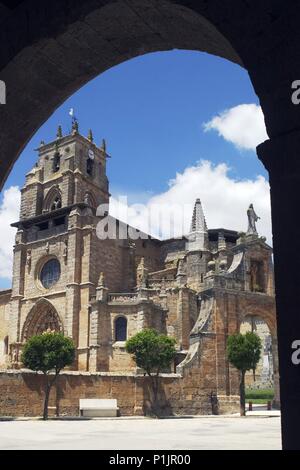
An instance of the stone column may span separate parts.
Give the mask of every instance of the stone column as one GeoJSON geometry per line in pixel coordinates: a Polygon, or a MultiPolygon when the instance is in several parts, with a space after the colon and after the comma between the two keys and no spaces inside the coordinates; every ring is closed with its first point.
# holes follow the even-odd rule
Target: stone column
{"type": "Polygon", "coordinates": [[[10,344],[20,342],[21,338],[20,324],[21,306],[21,301],[24,296],[24,284],[26,260],[26,249],[24,241],[24,232],[21,230],[19,230],[16,235],[16,243],[14,249],[13,271],[12,286],[12,293],[10,305],[9,339],[10,340],[10,344]]]}
{"type": "Polygon", "coordinates": [[[89,365],[88,370],[91,372],[97,372],[98,360],[99,340],[99,307],[97,299],[96,301],[92,302],[90,308],[90,327],[89,336],[90,334],[89,342],[90,346],[89,355],[89,365]]]}
{"type": "MultiPolygon", "coordinates": [[[[62,206],[68,206],[73,204],[74,192],[74,175],[72,171],[68,170],[64,172],[63,171],[62,192],[62,206]]],[[[70,159],[67,159],[66,164],[70,164],[70,159]]]]}
{"type": "Polygon", "coordinates": [[[189,337],[191,328],[190,327],[190,319],[189,296],[189,289],[184,287],[179,289],[178,295],[177,316],[177,339],[180,345],[180,349],[187,350],[189,349],[189,337]]]}
{"type": "Polygon", "coordinates": [[[282,416],[282,436],[284,449],[300,449],[299,425],[300,421],[300,365],[293,364],[292,359],[293,350],[292,345],[295,340],[300,340],[300,252],[299,248],[300,232],[300,195],[300,131],[295,131],[262,143],[257,149],[259,157],[269,172],[270,178],[272,213],[276,300],[278,336],[281,408],[282,416]]]}
{"type": "MultiPolygon", "coordinates": [[[[81,265],[82,241],[82,234],[80,228],[80,214],[79,210],[75,209],[70,213],[68,225],[68,244],[66,256],[66,263],[64,268],[67,270],[66,297],[66,305],[64,331],[65,335],[73,339],[74,343],[78,348],[79,338],[79,320],[80,298],[81,265]]],[[[76,356],[75,367],[78,368],[78,350],[76,350],[76,356]]]]}

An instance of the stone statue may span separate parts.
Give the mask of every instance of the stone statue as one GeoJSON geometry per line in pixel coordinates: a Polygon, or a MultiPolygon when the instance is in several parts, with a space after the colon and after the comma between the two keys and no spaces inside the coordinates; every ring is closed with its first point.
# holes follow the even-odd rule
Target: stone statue
{"type": "Polygon", "coordinates": [[[184,261],[183,259],[179,259],[178,262],[177,267],[177,271],[176,276],[181,276],[185,274],[184,271],[184,261]]]}
{"type": "Polygon", "coordinates": [[[260,219],[255,212],[253,205],[254,204],[250,204],[248,211],[247,209],[248,222],[248,226],[247,235],[257,235],[256,222],[260,219]]]}
{"type": "Polygon", "coordinates": [[[12,356],[12,360],[13,364],[18,364],[19,357],[18,350],[15,348],[13,351],[12,356]]]}
{"type": "Polygon", "coordinates": [[[26,263],[28,271],[29,273],[31,269],[31,250],[28,250],[26,256],[26,263]]]}
{"type": "Polygon", "coordinates": [[[84,196],[84,203],[88,205],[90,205],[90,198],[88,193],[87,192],[84,196]]]}
{"type": "Polygon", "coordinates": [[[59,196],[57,196],[52,203],[51,207],[51,211],[54,211],[61,208],[61,200],[59,196]]]}
{"type": "Polygon", "coordinates": [[[104,272],[100,272],[98,283],[98,287],[104,287],[105,283],[104,272]]]}
{"type": "Polygon", "coordinates": [[[68,256],[68,241],[66,240],[64,240],[63,245],[63,257],[66,263],[68,256]]]}

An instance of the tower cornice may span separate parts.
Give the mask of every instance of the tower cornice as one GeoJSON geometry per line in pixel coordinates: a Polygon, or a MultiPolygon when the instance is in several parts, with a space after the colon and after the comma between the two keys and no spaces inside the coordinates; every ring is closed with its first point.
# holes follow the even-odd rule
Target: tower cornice
{"type": "Polygon", "coordinates": [[[32,217],[24,219],[22,219],[16,222],[11,224],[12,227],[15,227],[19,229],[22,228],[27,228],[27,227],[44,221],[50,219],[48,218],[58,217],[63,215],[68,214],[75,208],[85,209],[85,208],[89,207],[86,203],[82,202],[83,203],[78,203],[67,206],[56,210],[51,212],[46,212],[37,216],[32,217]]]}
{"type": "Polygon", "coordinates": [[[52,150],[56,150],[69,144],[76,142],[82,143],[95,150],[104,157],[109,157],[103,149],[104,148],[98,148],[96,144],[80,134],[76,134],[74,135],[70,134],[59,139],[54,140],[39,147],[34,150],[38,151],[40,156],[52,150]]]}

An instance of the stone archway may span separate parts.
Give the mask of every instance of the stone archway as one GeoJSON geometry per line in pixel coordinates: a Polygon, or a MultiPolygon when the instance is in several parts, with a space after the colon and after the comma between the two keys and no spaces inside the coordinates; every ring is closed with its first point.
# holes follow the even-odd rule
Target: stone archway
{"type": "Polygon", "coordinates": [[[274,388],[274,358],[272,334],[268,325],[263,319],[256,315],[246,315],[240,325],[240,331],[243,335],[247,332],[254,332],[260,337],[262,344],[261,357],[254,375],[252,371],[250,371],[246,374],[246,385],[248,388],[261,389],[265,389],[274,388]]]}
{"type": "Polygon", "coordinates": [[[28,339],[34,335],[41,334],[44,332],[48,331],[63,332],[62,322],[56,310],[52,304],[44,299],[40,299],[33,307],[27,316],[22,330],[22,334],[21,338],[22,342],[26,342],[28,339]]]}
{"type": "Polygon", "coordinates": [[[261,338],[262,344],[261,359],[258,365],[255,380],[252,371],[247,372],[246,383],[249,387],[260,388],[274,388],[274,395],[273,406],[277,408],[281,408],[280,401],[279,374],[278,351],[278,344],[275,311],[275,305],[272,300],[269,305],[266,301],[266,309],[259,308],[250,301],[248,306],[244,306],[244,310],[239,321],[239,332],[244,333],[247,331],[254,331],[261,338]]]}
{"type": "Polygon", "coordinates": [[[299,339],[300,323],[298,308],[300,301],[299,276],[300,250],[296,250],[300,231],[297,219],[300,184],[300,162],[299,158],[300,130],[299,107],[292,104],[291,97],[291,83],[299,78],[300,62],[298,50],[300,32],[298,23],[300,4],[292,0],[281,2],[238,1],[229,3],[219,0],[126,0],[84,1],[69,0],[62,6],[62,0],[46,2],[16,1],[10,8],[8,3],[0,2],[1,28],[0,78],[7,84],[7,104],[0,108],[1,149],[0,184],[1,188],[17,157],[35,131],[65,99],[98,74],[119,63],[141,54],[177,48],[198,50],[218,55],[244,66],[248,72],[263,109],[270,140],[258,147],[258,153],[270,175],[274,248],[279,350],[281,362],[281,384],[283,443],[285,449],[300,449],[298,431],[300,419],[300,376],[298,368],[291,362],[292,346],[295,339],[299,339]],[[34,4],[34,15],[29,13],[34,4]]]}
{"type": "MultiPolygon", "coordinates": [[[[196,50],[220,56],[243,66],[243,60],[227,36],[226,32],[222,32],[214,15],[219,16],[215,8],[207,7],[207,1],[201,0],[190,6],[184,1],[156,0],[108,0],[101,2],[90,0],[84,2],[70,1],[63,9],[61,0],[52,0],[46,9],[42,2],[36,2],[34,17],[28,13],[24,19],[24,7],[16,9],[14,15],[9,15],[9,30],[3,30],[2,44],[14,43],[14,48],[7,47],[5,58],[0,56],[0,74],[8,89],[7,104],[1,108],[0,119],[1,134],[8,136],[2,143],[2,151],[6,156],[0,169],[0,188],[20,152],[33,134],[64,101],[82,86],[99,74],[112,67],[137,56],[151,52],[179,49],[196,50]],[[23,43],[23,33],[29,41],[23,43]],[[14,59],[9,55],[14,49],[14,59]],[[9,31],[15,31],[10,38],[9,31]]],[[[27,0],[22,4],[31,3],[27,0]]]]}

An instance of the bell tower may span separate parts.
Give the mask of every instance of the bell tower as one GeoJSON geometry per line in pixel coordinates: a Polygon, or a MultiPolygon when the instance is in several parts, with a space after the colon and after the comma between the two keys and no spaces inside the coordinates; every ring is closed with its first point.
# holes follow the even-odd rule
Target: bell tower
{"type": "Polygon", "coordinates": [[[47,144],[42,141],[38,149],[38,160],[35,166],[26,176],[26,183],[22,190],[20,219],[22,220],[48,213],[79,203],[85,203],[95,210],[100,204],[109,202],[108,181],[106,174],[106,162],[108,157],[105,140],[98,148],[94,142],[92,131],[90,130],[87,139],[79,134],[78,124],[76,120],[72,126],[72,133],[63,137],[61,126],[58,128],[56,140],[47,144]]]}
{"type": "Polygon", "coordinates": [[[25,184],[21,191],[20,221],[13,224],[17,229],[14,251],[12,295],[10,305],[10,349],[14,364],[17,368],[22,347],[32,332],[43,330],[47,324],[73,338],[79,354],[86,354],[86,345],[79,337],[79,327],[86,331],[88,323],[88,303],[95,290],[98,265],[93,249],[97,245],[96,228],[96,211],[99,204],[109,204],[108,179],[106,173],[107,154],[105,140],[98,147],[95,143],[91,129],[86,137],[80,135],[77,120],[73,119],[71,134],[63,135],[61,126],[58,127],[56,139],[49,143],[41,142],[38,151],[38,159],[36,165],[26,176],[25,184]]]}

